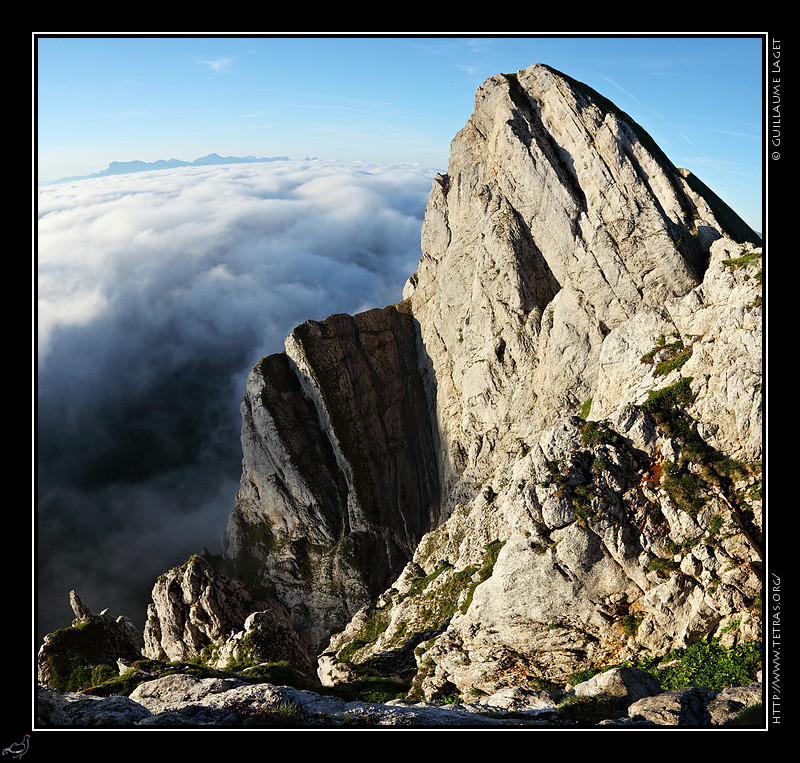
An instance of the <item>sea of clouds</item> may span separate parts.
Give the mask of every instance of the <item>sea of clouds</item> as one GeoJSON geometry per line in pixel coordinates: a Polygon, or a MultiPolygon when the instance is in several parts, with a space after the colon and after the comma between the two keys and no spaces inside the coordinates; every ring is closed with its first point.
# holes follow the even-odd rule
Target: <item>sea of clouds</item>
{"type": "Polygon", "coordinates": [[[435,168],[417,165],[282,161],[273,163],[184,168],[91,179],[44,187],[38,193],[37,289],[36,552],[37,637],[71,622],[68,591],[75,588],[92,610],[126,615],[141,628],[150,591],[158,575],[205,547],[217,554],[241,471],[239,406],[248,369],[264,355],[282,350],[284,337],[299,323],[338,312],[352,313],[397,302],[420,257],[420,230],[435,168]]]}

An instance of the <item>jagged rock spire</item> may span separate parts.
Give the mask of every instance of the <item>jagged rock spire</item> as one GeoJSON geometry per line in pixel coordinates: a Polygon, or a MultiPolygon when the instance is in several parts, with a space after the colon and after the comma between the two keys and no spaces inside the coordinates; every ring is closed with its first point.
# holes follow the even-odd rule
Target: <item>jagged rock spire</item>
{"type": "MultiPolygon", "coordinates": [[[[574,670],[723,632],[730,640],[758,636],[760,504],[754,463],[761,456],[761,318],[758,237],[691,174],[676,168],[641,127],[597,92],[547,66],[491,77],[477,90],[473,114],[452,142],[448,171],[434,177],[421,235],[422,258],[396,306],[302,324],[286,339],[286,351],[260,360],[249,375],[242,407],[243,476],[223,540],[224,567],[256,597],[270,597],[309,649],[325,652],[326,670],[336,674],[333,655],[358,655],[366,669],[397,655],[419,660],[416,687],[428,696],[448,689],[490,692],[515,680],[564,680],[574,670]],[[668,413],[685,426],[676,433],[651,398],[685,406],[668,413]],[[743,462],[725,475],[732,454],[743,462]],[[697,478],[715,474],[713,486],[697,478]]],[[[148,622],[153,634],[167,621],[178,634],[202,632],[193,649],[209,639],[190,611],[191,597],[173,606],[165,588],[159,598],[169,609],[148,622]]]]}

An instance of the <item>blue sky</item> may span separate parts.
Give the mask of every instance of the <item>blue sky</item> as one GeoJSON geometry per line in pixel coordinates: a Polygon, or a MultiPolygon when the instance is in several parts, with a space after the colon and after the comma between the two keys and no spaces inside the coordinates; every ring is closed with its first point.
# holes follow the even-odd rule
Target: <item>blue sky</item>
{"type": "Polygon", "coordinates": [[[446,168],[451,139],[470,115],[477,86],[493,74],[520,70],[535,62],[544,62],[594,87],[643,125],[678,166],[690,168],[759,231],[762,225],[762,32],[749,37],[667,36],[576,37],[426,36],[379,35],[370,37],[216,37],[37,37],[36,151],[39,181],[103,170],[112,161],[177,159],[190,160],[207,154],[306,157],[349,160],[418,162],[446,168]]]}

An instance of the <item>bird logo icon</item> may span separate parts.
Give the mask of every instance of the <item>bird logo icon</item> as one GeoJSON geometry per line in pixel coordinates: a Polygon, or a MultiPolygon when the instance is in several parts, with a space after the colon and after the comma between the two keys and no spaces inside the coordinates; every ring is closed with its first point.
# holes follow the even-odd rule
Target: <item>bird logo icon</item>
{"type": "Polygon", "coordinates": [[[17,759],[21,758],[27,751],[29,746],[30,734],[26,734],[24,737],[22,742],[14,743],[3,749],[3,756],[8,754],[17,759]]]}

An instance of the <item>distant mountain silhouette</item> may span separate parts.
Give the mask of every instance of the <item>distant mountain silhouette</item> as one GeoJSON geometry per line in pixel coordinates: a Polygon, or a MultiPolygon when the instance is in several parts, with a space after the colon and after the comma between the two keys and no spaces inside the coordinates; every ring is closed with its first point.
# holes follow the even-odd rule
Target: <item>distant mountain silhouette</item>
{"type": "Polygon", "coordinates": [[[50,185],[84,179],[132,173],[153,170],[158,170],[189,166],[202,166],[228,164],[283,161],[290,158],[285,156],[275,157],[257,157],[253,156],[239,157],[223,157],[215,153],[190,161],[176,159],[162,160],[151,162],[136,160],[124,162],[111,162],[106,169],[96,173],[87,175],[66,177],[57,180],[38,182],[39,186],[50,185]]]}

